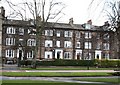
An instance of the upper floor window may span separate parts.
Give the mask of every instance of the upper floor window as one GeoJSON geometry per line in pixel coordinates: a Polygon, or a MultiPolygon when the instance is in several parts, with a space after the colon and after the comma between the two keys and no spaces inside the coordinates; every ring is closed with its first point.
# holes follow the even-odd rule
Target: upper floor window
{"type": "Polygon", "coordinates": [[[22,41],[25,39],[19,39],[19,46],[23,46],[24,42],[22,41]]]}
{"type": "Polygon", "coordinates": [[[96,45],[96,49],[100,49],[101,47],[101,43],[98,42],[96,45]]]}
{"type": "Polygon", "coordinates": [[[45,30],[45,35],[48,36],[53,36],[53,30],[45,30]]]}
{"type": "Polygon", "coordinates": [[[89,24],[85,24],[85,29],[90,29],[91,27],[91,25],[89,24]]]}
{"type": "Polygon", "coordinates": [[[71,48],[72,46],[72,42],[70,41],[64,41],[64,47],[67,48],[71,48]]]}
{"type": "Polygon", "coordinates": [[[24,28],[19,28],[19,35],[24,35],[24,28]]]}
{"type": "Polygon", "coordinates": [[[7,34],[15,34],[15,28],[13,27],[7,27],[7,34]]]}
{"type": "Polygon", "coordinates": [[[59,47],[60,47],[60,41],[56,41],[56,46],[59,47]]]}
{"type": "Polygon", "coordinates": [[[76,48],[80,48],[81,46],[80,47],[80,42],[76,42],[76,48]]]}
{"type": "Polygon", "coordinates": [[[85,42],[85,49],[91,49],[92,47],[92,43],[90,42],[85,42]]]}
{"type": "Polygon", "coordinates": [[[109,37],[110,37],[108,33],[107,33],[103,35],[104,40],[105,39],[109,39],[109,37]]]}
{"type": "Polygon", "coordinates": [[[35,34],[36,30],[36,29],[31,28],[29,29],[28,30],[28,34],[33,35],[37,35],[35,34]]]}
{"type": "Polygon", "coordinates": [[[28,39],[27,44],[27,46],[36,46],[36,40],[34,39],[28,39]]]}
{"type": "Polygon", "coordinates": [[[85,38],[88,39],[92,37],[92,36],[91,32],[85,32],[85,38]]]}
{"type": "Polygon", "coordinates": [[[78,31],[76,31],[76,37],[79,38],[81,37],[81,33],[78,31]]]}
{"type": "Polygon", "coordinates": [[[65,37],[72,37],[72,31],[65,31],[64,34],[65,37]]]}
{"type": "Polygon", "coordinates": [[[15,38],[6,38],[6,45],[15,45],[15,38]]]}
{"type": "Polygon", "coordinates": [[[45,40],[45,47],[52,47],[53,45],[53,41],[51,40],[45,40]]]}
{"type": "Polygon", "coordinates": [[[5,51],[6,55],[6,57],[9,57],[14,58],[15,51],[13,50],[8,49],[8,50],[5,51]]]}
{"type": "Polygon", "coordinates": [[[61,32],[58,30],[57,31],[56,36],[59,37],[60,37],[61,32]]]}
{"type": "Polygon", "coordinates": [[[110,48],[110,47],[109,43],[103,43],[103,49],[105,50],[109,50],[110,48]]]}

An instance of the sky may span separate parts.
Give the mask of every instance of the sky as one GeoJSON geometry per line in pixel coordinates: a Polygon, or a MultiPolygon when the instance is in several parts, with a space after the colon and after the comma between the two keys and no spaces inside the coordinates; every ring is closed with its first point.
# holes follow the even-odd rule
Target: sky
{"type": "MultiPolygon", "coordinates": [[[[70,18],[73,18],[75,24],[81,24],[85,23],[89,20],[91,19],[93,23],[93,25],[99,25],[99,26],[104,24],[105,21],[107,21],[107,18],[105,13],[104,12],[103,8],[105,8],[104,5],[105,1],[111,1],[109,0],[92,0],[94,1],[91,5],[89,4],[93,1],[91,0],[57,0],[63,2],[66,6],[63,10],[62,12],[64,13],[64,17],[63,15],[62,17],[59,21],[59,22],[64,23],[68,23],[70,18]]],[[[6,12],[6,16],[10,11],[10,10],[5,3],[4,0],[3,0],[0,2],[0,6],[6,7],[5,8],[6,12]]],[[[18,2],[23,0],[11,0],[12,2],[16,3],[18,2]]]]}

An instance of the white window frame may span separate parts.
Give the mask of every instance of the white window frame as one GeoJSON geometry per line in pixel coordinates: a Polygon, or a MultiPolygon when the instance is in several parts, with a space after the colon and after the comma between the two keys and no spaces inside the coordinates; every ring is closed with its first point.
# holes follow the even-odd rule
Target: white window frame
{"type": "Polygon", "coordinates": [[[72,53],[70,52],[64,52],[64,59],[72,59],[72,53]]]}
{"type": "Polygon", "coordinates": [[[15,38],[6,38],[6,45],[15,45],[15,38]]]}
{"type": "Polygon", "coordinates": [[[64,37],[72,37],[72,31],[65,31],[64,33],[64,37]]]}
{"type": "Polygon", "coordinates": [[[89,39],[92,38],[92,33],[90,32],[85,32],[85,39],[89,39]]]}
{"type": "Polygon", "coordinates": [[[103,49],[106,50],[110,50],[110,44],[108,43],[103,43],[103,49]]]}
{"type": "Polygon", "coordinates": [[[36,40],[34,39],[28,39],[27,42],[27,46],[36,46],[36,40]]]}
{"type": "Polygon", "coordinates": [[[53,30],[45,30],[45,36],[53,36],[53,30]]]}
{"type": "Polygon", "coordinates": [[[45,47],[53,47],[53,41],[51,40],[45,40],[45,47]]]}
{"type": "Polygon", "coordinates": [[[70,41],[64,41],[64,47],[67,48],[72,48],[72,42],[70,41]]]}
{"type": "Polygon", "coordinates": [[[45,51],[45,59],[52,59],[53,53],[52,51],[45,51]]]}
{"type": "Polygon", "coordinates": [[[59,47],[60,47],[60,41],[56,41],[56,46],[59,47]]]}
{"type": "Polygon", "coordinates": [[[59,30],[57,30],[56,35],[58,37],[62,36],[61,35],[61,31],[59,30]]]}
{"type": "Polygon", "coordinates": [[[81,42],[76,42],[76,48],[81,48],[81,42]]]}
{"type": "Polygon", "coordinates": [[[13,27],[7,27],[7,31],[6,29],[7,34],[15,34],[15,28],[13,27]]]}
{"type": "Polygon", "coordinates": [[[78,31],[76,31],[76,37],[79,38],[81,37],[81,33],[78,31]]]}
{"type": "Polygon", "coordinates": [[[34,52],[33,51],[29,51],[28,53],[27,51],[27,58],[33,58],[34,52]]]}
{"type": "Polygon", "coordinates": [[[90,42],[85,42],[84,45],[85,49],[91,49],[92,47],[92,43],[90,42]]]}
{"type": "Polygon", "coordinates": [[[24,28],[19,28],[19,35],[24,35],[24,28]]]}
{"type": "Polygon", "coordinates": [[[13,58],[14,58],[15,50],[14,50],[9,49],[5,51],[6,55],[6,57],[13,58]]]}

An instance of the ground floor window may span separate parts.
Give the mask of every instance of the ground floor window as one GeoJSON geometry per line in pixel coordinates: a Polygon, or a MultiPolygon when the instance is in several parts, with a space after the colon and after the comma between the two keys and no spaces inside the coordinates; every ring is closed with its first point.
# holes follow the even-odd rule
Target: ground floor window
{"type": "Polygon", "coordinates": [[[14,50],[9,49],[5,51],[6,58],[7,57],[9,57],[14,58],[15,50],[14,50]]]}
{"type": "Polygon", "coordinates": [[[27,58],[33,58],[33,51],[29,51],[27,54],[27,58]]]}
{"type": "Polygon", "coordinates": [[[45,59],[52,59],[53,54],[52,51],[45,51],[45,59]]]}
{"type": "Polygon", "coordinates": [[[91,53],[87,52],[85,52],[84,55],[84,60],[91,60],[91,53]]]}
{"type": "Polygon", "coordinates": [[[72,59],[72,53],[70,52],[64,52],[64,59],[72,59]]]}
{"type": "Polygon", "coordinates": [[[105,59],[109,59],[109,53],[103,53],[103,58],[105,59]]]}

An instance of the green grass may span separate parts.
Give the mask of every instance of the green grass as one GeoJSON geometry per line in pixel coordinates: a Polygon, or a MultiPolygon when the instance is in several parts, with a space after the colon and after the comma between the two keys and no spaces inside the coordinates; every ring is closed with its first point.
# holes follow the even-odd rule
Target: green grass
{"type": "Polygon", "coordinates": [[[100,84],[85,84],[73,83],[59,82],[43,81],[33,80],[3,80],[3,84],[1,85],[102,85],[100,84]]]}
{"type": "Polygon", "coordinates": [[[109,76],[112,74],[105,72],[3,72],[2,75],[5,76],[17,76],[15,77],[19,76],[23,76],[26,77],[24,76],[31,77],[56,77],[54,76],[59,77],[73,77],[86,76],[84,77],[89,76],[109,76]]]}
{"type": "Polygon", "coordinates": [[[80,79],[76,79],[74,80],[85,81],[98,82],[104,82],[108,83],[119,84],[120,82],[118,78],[82,78],[80,79]]]}
{"type": "MultiPolygon", "coordinates": [[[[22,70],[87,70],[87,67],[39,67],[35,69],[29,68],[19,68],[22,70]]],[[[117,68],[100,68],[90,67],[90,70],[113,70],[117,68]]]]}

